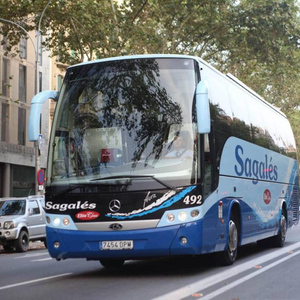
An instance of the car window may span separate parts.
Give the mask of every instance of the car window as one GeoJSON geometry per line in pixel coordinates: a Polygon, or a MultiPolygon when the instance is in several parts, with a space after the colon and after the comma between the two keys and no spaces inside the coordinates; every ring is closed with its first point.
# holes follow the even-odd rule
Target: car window
{"type": "Polygon", "coordinates": [[[40,214],[40,209],[36,200],[33,200],[29,201],[29,210],[31,207],[33,211],[33,215],[38,214],[40,214]]]}
{"type": "Polygon", "coordinates": [[[40,201],[40,203],[43,208],[45,207],[45,199],[43,198],[38,200],[40,201]]]}
{"type": "Polygon", "coordinates": [[[19,200],[10,200],[0,201],[0,216],[15,215],[24,215],[25,213],[25,211],[26,201],[23,199],[19,200]]]}

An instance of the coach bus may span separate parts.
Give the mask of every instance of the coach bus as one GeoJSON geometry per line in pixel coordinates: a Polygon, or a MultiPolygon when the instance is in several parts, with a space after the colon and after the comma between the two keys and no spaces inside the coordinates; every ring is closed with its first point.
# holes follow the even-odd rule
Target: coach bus
{"type": "Polygon", "coordinates": [[[239,246],[258,241],[266,241],[280,247],[284,245],[287,229],[299,222],[298,175],[295,140],[287,117],[232,75],[224,75],[198,57],[182,55],[160,55],[156,54],[107,58],[68,67],[61,92],[43,91],[32,99],[29,126],[29,139],[34,142],[38,136],[41,106],[49,98],[57,101],[50,139],[45,187],[48,251],[55,259],[82,258],[99,261],[104,267],[119,267],[127,260],[214,253],[219,262],[225,265],[231,265],[236,259],[239,246]]]}

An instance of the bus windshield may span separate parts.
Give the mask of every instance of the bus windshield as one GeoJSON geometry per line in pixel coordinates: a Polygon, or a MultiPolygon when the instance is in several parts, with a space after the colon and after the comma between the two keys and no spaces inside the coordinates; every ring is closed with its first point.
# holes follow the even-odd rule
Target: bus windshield
{"type": "Polygon", "coordinates": [[[141,179],[164,183],[173,186],[184,186],[195,182],[195,170],[197,153],[195,153],[196,129],[194,110],[194,97],[196,86],[198,80],[195,60],[188,58],[147,58],[110,61],[82,65],[69,68],[64,83],[57,106],[52,132],[48,171],[50,170],[50,185],[77,183],[117,184],[120,180],[133,179],[141,179]]]}

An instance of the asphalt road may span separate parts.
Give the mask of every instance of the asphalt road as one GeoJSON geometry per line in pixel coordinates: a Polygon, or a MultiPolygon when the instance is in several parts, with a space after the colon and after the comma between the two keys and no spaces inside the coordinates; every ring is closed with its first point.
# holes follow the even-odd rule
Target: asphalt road
{"type": "Polygon", "coordinates": [[[155,259],[148,261],[128,261],[121,269],[109,270],[102,267],[99,262],[80,259],[67,260],[58,262],[51,258],[42,243],[32,243],[30,250],[25,253],[7,253],[0,251],[0,300],[35,299],[62,299],[66,300],[89,299],[117,299],[134,300],[141,299],[146,300],[150,299],[161,300],[191,299],[238,300],[286,300],[296,300],[300,299],[298,290],[300,274],[300,226],[297,226],[288,231],[286,246],[282,248],[261,248],[254,243],[240,249],[238,258],[235,264],[229,267],[219,267],[214,264],[211,254],[194,258],[155,259]]]}

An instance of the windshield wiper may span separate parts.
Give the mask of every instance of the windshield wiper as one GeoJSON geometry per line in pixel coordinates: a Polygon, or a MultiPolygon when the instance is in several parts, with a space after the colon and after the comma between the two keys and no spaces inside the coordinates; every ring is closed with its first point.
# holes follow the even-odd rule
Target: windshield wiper
{"type": "Polygon", "coordinates": [[[103,180],[120,179],[137,179],[146,178],[150,178],[154,180],[159,183],[165,187],[169,189],[178,191],[178,188],[177,188],[166,183],[157,178],[153,175],[121,175],[119,176],[117,175],[115,176],[104,177],[100,178],[92,179],[89,181],[99,181],[103,180]]]}
{"type": "Polygon", "coordinates": [[[61,191],[54,195],[56,197],[58,197],[70,192],[76,189],[81,188],[93,187],[97,186],[96,184],[86,183],[82,183],[78,184],[70,184],[69,187],[61,191]]]}
{"type": "MultiPolygon", "coordinates": [[[[92,182],[109,180],[118,179],[141,179],[150,178],[154,180],[163,186],[167,188],[172,190],[179,191],[179,189],[164,182],[157,178],[153,175],[121,175],[119,176],[115,175],[117,176],[112,176],[100,178],[92,179],[89,181],[92,182]]],[[[57,194],[56,193],[55,197],[58,197],[70,192],[78,188],[94,187],[98,185],[95,183],[81,183],[79,184],[72,184],[68,186],[70,187],[66,189],[61,191],[57,194]]],[[[122,185],[122,183],[114,183],[114,185],[122,185]]],[[[110,185],[112,184],[106,183],[104,185],[110,185]]],[[[103,185],[104,184],[102,182],[101,185],[103,185]]]]}

